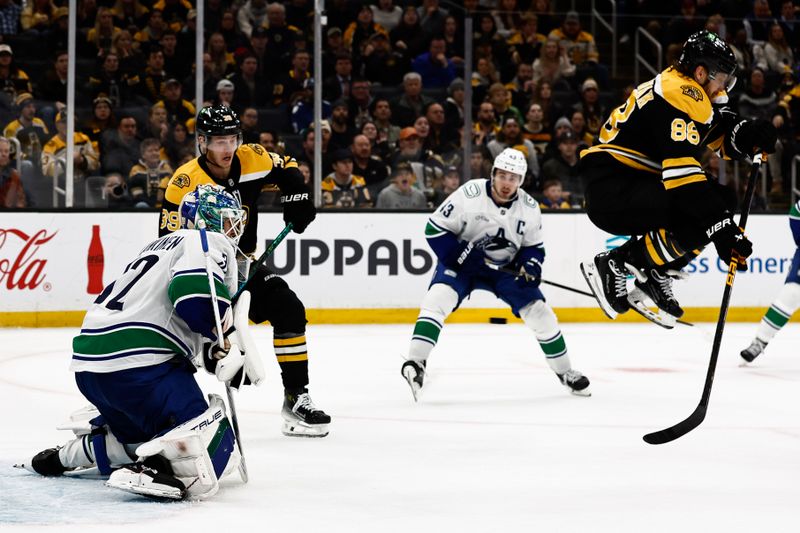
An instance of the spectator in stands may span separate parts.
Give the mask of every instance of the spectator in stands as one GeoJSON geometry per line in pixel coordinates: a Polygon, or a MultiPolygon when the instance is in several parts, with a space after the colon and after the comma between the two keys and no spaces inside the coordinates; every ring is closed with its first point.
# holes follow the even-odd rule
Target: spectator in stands
{"type": "Polygon", "coordinates": [[[514,64],[505,39],[498,35],[494,18],[489,12],[484,12],[477,15],[476,26],[476,32],[474,42],[474,57],[491,57],[502,77],[508,75],[514,64]]]}
{"type": "Polygon", "coordinates": [[[511,96],[509,91],[502,83],[494,83],[489,89],[487,94],[489,103],[492,105],[496,118],[501,122],[506,118],[511,117],[515,118],[518,124],[522,125],[522,119],[520,111],[511,104],[511,96]]]}
{"type": "Polygon", "coordinates": [[[428,149],[427,145],[428,139],[430,132],[430,124],[426,115],[422,115],[415,120],[413,126],[416,131],[423,149],[428,149]]]}
{"type": "Polygon", "coordinates": [[[133,27],[141,27],[145,25],[150,10],[138,0],[116,0],[111,8],[111,12],[114,18],[114,25],[123,29],[127,29],[133,27]]]}
{"type": "Polygon", "coordinates": [[[492,160],[489,157],[485,146],[477,145],[472,147],[470,162],[470,174],[464,179],[482,179],[489,178],[491,163],[492,160]]]}
{"type": "Polygon", "coordinates": [[[272,47],[269,46],[268,34],[266,28],[260,27],[256,27],[251,34],[249,42],[249,48],[258,60],[259,69],[258,74],[265,79],[276,79],[280,74],[275,67],[280,61],[280,57],[273,53],[272,47]]]}
{"type": "MultiPolygon", "coordinates": [[[[57,133],[44,145],[41,156],[41,166],[43,175],[51,178],[60,176],[66,173],[67,137],[67,118],[66,108],[56,115],[55,123],[57,133]]],[[[95,150],[90,138],[82,132],[74,131],[73,178],[85,178],[95,172],[99,167],[99,155],[95,150]]]]}
{"type": "Polygon", "coordinates": [[[352,59],[348,52],[344,52],[336,57],[335,70],[335,75],[324,81],[323,88],[323,93],[328,100],[336,100],[349,97],[352,80],[352,59]]]}
{"type": "Polygon", "coordinates": [[[147,63],[140,87],[140,91],[142,96],[152,103],[158,102],[161,99],[165,89],[165,83],[168,77],[164,69],[164,56],[162,51],[158,48],[151,48],[147,57],[147,63]]]}
{"type": "Polygon", "coordinates": [[[97,9],[96,17],[96,21],[93,28],[88,31],[87,38],[87,42],[98,55],[102,55],[108,52],[111,48],[113,40],[119,33],[122,30],[114,25],[114,18],[110,8],[105,7],[101,7],[97,9]]]}
{"type": "Polygon", "coordinates": [[[459,130],[447,127],[445,119],[445,114],[443,106],[437,102],[433,102],[426,107],[425,112],[425,116],[429,124],[429,133],[427,137],[425,147],[437,154],[442,155],[448,154],[457,149],[460,145],[459,130]]]}
{"type": "Polygon", "coordinates": [[[19,25],[22,9],[14,0],[0,0],[0,35],[16,35],[19,30],[19,25]]]}
{"type": "Polygon", "coordinates": [[[0,44],[0,89],[6,95],[8,103],[13,103],[19,94],[24,93],[32,93],[32,87],[27,73],[18,67],[14,61],[12,47],[7,44],[0,44]]]}
{"type": "Polygon", "coordinates": [[[351,147],[351,151],[353,158],[353,173],[364,178],[367,187],[372,198],[377,197],[379,191],[387,185],[388,175],[386,163],[375,157],[372,152],[372,145],[367,136],[360,134],[355,136],[351,147]]]}
{"type": "Polygon", "coordinates": [[[768,40],[763,49],[769,70],[779,75],[789,72],[793,72],[794,66],[794,57],[792,49],[785,37],[783,28],[779,23],[774,23],[770,28],[768,40]]]}
{"type": "Polygon", "coordinates": [[[540,105],[536,103],[531,103],[526,114],[526,121],[523,125],[522,132],[523,136],[532,143],[536,151],[537,157],[541,160],[545,153],[547,145],[552,141],[552,136],[550,132],[544,125],[544,114],[540,105]]]}
{"type": "Polygon", "coordinates": [[[441,36],[434,36],[430,42],[428,52],[421,54],[414,59],[412,63],[412,69],[421,75],[423,85],[430,88],[445,88],[456,78],[455,63],[445,55],[445,39],[441,36]]]}
{"type": "Polygon", "coordinates": [[[258,123],[259,118],[257,109],[253,107],[245,107],[242,111],[240,115],[243,142],[249,144],[257,144],[259,141],[259,137],[260,131],[258,123]]]}
{"type": "Polygon", "coordinates": [[[302,95],[298,94],[304,89],[304,83],[311,78],[311,73],[309,69],[311,64],[311,57],[308,51],[302,50],[296,50],[292,53],[291,64],[291,69],[283,76],[280,81],[283,86],[283,92],[288,103],[292,104],[302,95]]]}
{"type": "Polygon", "coordinates": [[[536,85],[544,81],[552,85],[556,85],[560,83],[564,86],[569,87],[568,81],[574,76],[576,68],[569,59],[566,48],[560,45],[558,40],[550,38],[545,42],[541,48],[540,56],[533,62],[533,80],[536,85]]]}
{"type": "Polygon", "coordinates": [[[447,10],[440,7],[439,0],[422,0],[422,4],[417,10],[422,28],[428,35],[438,35],[442,33],[444,28],[445,19],[448,13],[447,10]]]}
{"type": "Polygon", "coordinates": [[[233,106],[233,102],[235,91],[235,86],[233,82],[228,79],[221,79],[216,86],[216,96],[214,100],[214,104],[223,105],[232,109],[233,106]]]}
{"type": "Polygon", "coordinates": [[[533,81],[533,69],[531,64],[521,63],[517,67],[516,76],[504,85],[511,93],[511,102],[513,106],[520,110],[526,109],[530,99],[530,95],[535,85],[533,81]]]}
{"type": "Polygon", "coordinates": [[[403,79],[403,88],[404,94],[398,99],[393,108],[392,115],[396,124],[401,127],[406,127],[412,125],[416,119],[422,114],[425,107],[434,100],[422,94],[422,79],[419,73],[413,72],[408,72],[403,79]]]}
{"type": "Polygon", "coordinates": [[[444,165],[442,159],[437,155],[427,150],[423,149],[419,136],[414,128],[409,127],[401,130],[398,149],[393,158],[392,168],[396,168],[400,163],[410,163],[416,177],[414,186],[424,192],[427,198],[433,198],[433,186],[441,178],[444,165]]]}
{"type": "Polygon", "coordinates": [[[19,140],[24,158],[33,162],[38,169],[40,161],[42,147],[49,138],[49,132],[44,122],[36,116],[36,107],[33,96],[29,93],[21,93],[17,97],[15,102],[19,117],[7,124],[3,131],[3,136],[7,138],[15,138],[19,140]]]}
{"type": "Polygon", "coordinates": [[[116,34],[112,41],[111,51],[117,54],[119,62],[119,67],[120,71],[130,76],[135,76],[141,73],[146,67],[146,63],[142,54],[138,49],[133,46],[133,38],[131,34],[128,30],[122,30],[116,34]]]}
{"type": "Polygon", "coordinates": [[[391,183],[380,191],[377,197],[376,208],[383,209],[424,209],[428,206],[426,198],[423,192],[413,187],[415,178],[411,165],[407,163],[402,163],[395,168],[392,174],[392,179],[391,183]]]}
{"type": "Polygon", "coordinates": [[[11,143],[4,137],[0,137],[0,209],[11,209],[28,207],[27,197],[19,172],[14,166],[11,160],[11,143]]]}
{"type": "Polygon", "coordinates": [[[239,71],[230,78],[235,87],[233,104],[235,109],[242,109],[246,107],[263,107],[267,106],[271,98],[278,98],[270,89],[269,83],[258,75],[258,60],[251,52],[247,51],[240,59],[240,64],[239,71]]]}
{"type": "Polygon", "coordinates": [[[557,154],[544,163],[542,170],[543,182],[558,180],[563,184],[564,194],[572,206],[579,207],[583,204],[584,186],[580,174],[578,163],[579,159],[577,151],[578,147],[578,140],[574,132],[567,130],[557,138],[558,148],[557,154]]]}
{"type": "Polygon", "coordinates": [[[183,56],[178,53],[177,48],[178,43],[176,34],[172,29],[168,29],[162,35],[159,44],[163,54],[164,60],[164,70],[167,76],[176,78],[181,80],[189,75],[190,66],[183,56]]]}
{"type": "Polygon", "coordinates": [[[268,22],[267,27],[268,37],[271,47],[275,49],[275,54],[279,57],[284,57],[290,53],[294,44],[296,33],[300,31],[297,27],[290,25],[286,23],[286,9],[284,5],[276,1],[267,5],[267,18],[268,22]]]}
{"type": "Polygon", "coordinates": [[[536,103],[540,105],[543,111],[544,116],[543,120],[546,128],[549,128],[562,114],[561,106],[552,98],[552,87],[550,83],[541,80],[536,86],[532,96],[531,103],[536,103]]]}
{"type": "Polygon", "coordinates": [[[104,131],[109,130],[116,129],[117,125],[117,121],[112,111],[112,102],[106,95],[100,95],[92,101],[92,115],[84,124],[81,129],[92,141],[95,151],[102,157],[101,148],[101,137],[104,131]]]}
{"type": "Polygon", "coordinates": [[[193,8],[192,3],[188,0],[157,0],[152,9],[162,11],[163,18],[169,28],[175,32],[179,31],[186,21],[189,11],[193,8]]]}
{"type": "Polygon", "coordinates": [[[149,14],[146,26],[134,35],[134,39],[141,44],[143,49],[148,50],[157,46],[163,34],[169,27],[167,23],[164,19],[162,11],[154,8],[149,14]]]}
{"type": "Polygon", "coordinates": [[[496,115],[495,116],[493,105],[489,102],[483,102],[479,105],[475,123],[473,125],[473,140],[474,144],[485,146],[493,140],[499,128],[496,115]]]}
{"type": "Polygon", "coordinates": [[[607,69],[599,63],[599,55],[594,38],[590,33],[582,30],[578,14],[574,11],[567,12],[567,14],[561,27],[550,32],[548,38],[557,40],[560,46],[566,50],[568,58],[576,68],[576,75],[578,83],[590,76],[599,81],[604,87],[608,85],[608,78],[607,69]]]}
{"type": "Polygon", "coordinates": [[[249,38],[254,28],[259,27],[266,27],[267,9],[267,4],[266,0],[247,0],[238,10],[237,16],[239,28],[244,35],[249,38]]]}
{"type": "Polygon", "coordinates": [[[517,64],[523,63],[532,65],[536,59],[540,57],[541,48],[546,41],[546,36],[538,32],[538,18],[536,14],[529,12],[524,12],[521,17],[521,22],[520,31],[514,34],[508,41],[508,43],[513,61],[517,64]]]}
{"type": "MultiPolygon", "coordinates": [[[[313,91],[314,89],[313,78],[307,78],[303,84],[303,89],[297,95],[291,110],[291,123],[295,133],[299,133],[308,128],[314,119],[314,108],[313,91]]],[[[332,111],[330,102],[323,95],[322,106],[322,118],[326,119],[330,118],[332,111]]]]}
{"type": "Polygon", "coordinates": [[[542,199],[539,203],[542,210],[558,209],[569,209],[571,206],[569,202],[563,193],[562,182],[558,179],[550,179],[545,181],[542,187],[542,199]]]}
{"type": "MultiPolygon", "coordinates": [[[[332,171],[332,154],[333,150],[329,150],[329,144],[331,136],[331,131],[329,121],[323,120],[320,124],[320,129],[322,133],[322,173],[325,175],[332,171]]],[[[302,154],[297,156],[297,161],[305,161],[313,168],[315,159],[314,156],[315,130],[313,123],[303,134],[302,154]]]]}
{"type": "Polygon", "coordinates": [[[181,122],[188,125],[190,120],[194,119],[196,115],[196,110],[193,104],[182,97],[182,85],[176,78],[170,78],[164,82],[164,87],[163,98],[156,104],[162,106],[166,109],[168,123],[173,124],[177,122],[181,122]]]}
{"type": "Polygon", "coordinates": [[[135,118],[129,114],[122,114],[119,119],[117,130],[108,130],[103,133],[101,139],[102,169],[104,173],[117,172],[127,175],[132,167],[136,164],[139,158],[139,141],[137,137],[137,126],[135,118]]]}
{"type": "Polygon", "coordinates": [[[51,109],[53,109],[49,115],[50,118],[54,118],[56,105],[66,105],[66,89],[69,58],[68,54],[64,49],[55,54],[54,60],[51,68],[46,71],[43,77],[38,84],[37,96],[42,99],[52,103],[51,109]]]}
{"type": "Polygon", "coordinates": [[[745,90],[739,97],[737,103],[738,114],[744,118],[752,120],[759,119],[770,120],[779,131],[779,140],[776,144],[776,153],[768,159],[769,174],[772,181],[772,194],[781,195],[791,187],[788,179],[788,173],[783,172],[782,163],[782,157],[786,147],[793,144],[791,132],[785,126],[785,117],[789,116],[787,108],[778,106],[778,98],[776,92],[767,86],[765,74],[761,69],[755,68],[750,73],[749,83],[745,86],[745,90]]]}
{"type": "Polygon", "coordinates": [[[278,134],[277,132],[270,130],[260,131],[258,143],[259,144],[268,151],[283,154],[284,150],[278,134]]]}
{"type": "Polygon", "coordinates": [[[182,164],[181,160],[188,154],[193,157],[195,153],[195,142],[194,137],[190,135],[187,126],[182,123],[175,123],[169,129],[163,148],[164,156],[162,159],[167,159],[172,167],[177,169],[182,164]]]}
{"type": "Polygon", "coordinates": [[[747,40],[747,33],[744,28],[740,28],[734,35],[733,42],[729,43],[737,62],[737,69],[743,72],[747,72],[752,68],[756,67],[766,71],[767,67],[766,59],[763,51],[763,47],[759,45],[754,45],[747,40]]]}
{"type": "Polygon", "coordinates": [[[793,49],[797,49],[800,44],[800,21],[797,17],[796,10],[793,0],[782,0],[780,11],[781,15],[779,19],[780,24],[784,32],[785,38],[793,49]]]}
{"type": "Polygon", "coordinates": [[[389,39],[385,33],[375,32],[365,44],[361,58],[364,69],[364,76],[370,81],[386,87],[398,86],[402,81],[403,75],[410,70],[410,65],[405,55],[398,51],[392,49],[389,39]]]}
{"type": "Polygon", "coordinates": [[[31,0],[22,10],[20,17],[20,24],[23,32],[38,37],[45,37],[49,30],[52,21],[53,12],[55,7],[50,0],[31,0]]]}
{"type": "MultiPolygon", "coordinates": [[[[214,101],[217,97],[217,90],[216,88],[221,79],[214,76],[212,72],[212,62],[210,54],[204,52],[203,57],[203,78],[202,101],[214,101]]],[[[183,85],[187,87],[194,88],[196,83],[194,72],[184,80],[183,85]]],[[[193,72],[195,68],[194,63],[192,66],[193,72]]]]}
{"type": "Polygon", "coordinates": [[[437,207],[451,194],[456,190],[457,190],[461,183],[461,179],[458,167],[451,165],[446,168],[440,181],[434,188],[434,195],[431,201],[431,207],[437,207]]]}
{"type": "Polygon", "coordinates": [[[128,180],[128,190],[133,201],[137,204],[145,204],[149,207],[160,208],[166,185],[174,172],[168,162],[160,159],[161,144],[158,139],[148,138],[140,143],[140,157],[130,170],[128,180]]]}
{"type": "Polygon", "coordinates": [[[349,105],[349,119],[356,130],[360,130],[364,122],[372,120],[371,111],[371,107],[372,99],[370,82],[364,78],[356,77],[353,81],[351,88],[351,95],[348,101],[349,105]]]}
{"type": "Polygon", "coordinates": [[[362,126],[360,133],[369,139],[371,150],[371,154],[375,157],[382,161],[389,161],[392,149],[385,138],[380,138],[379,135],[378,129],[373,121],[367,121],[362,126]]]}
{"type": "Polygon", "coordinates": [[[321,185],[322,190],[323,206],[330,208],[365,208],[372,207],[372,200],[367,189],[364,178],[353,174],[353,159],[349,149],[344,148],[336,150],[332,158],[333,172],[324,178],[321,185]]]}
{"type": "Polygon", "coordinates": [[[497,4],[497,9],[492,10],[491,13],[494,18],[497,32],[500,36],[508,41],[512,39],[519,34],[519,29],[522,25],[521,14],[516,0],[500,0],[497,4]]]}
{"type": "MultiPolygon", "coordinates": [[[[49,54],[53,54],[60,50],[67,50],[69,41],[68,22],[69,9],[66,7],[58,7],[53,12],[51,28],[47,35],[47,50],[49,54]]],[[[83,48],[76,44],[76,50],[79,55],[83,48]]]]}
{"type": "MultiPolygon", "coordinates": [[[[217,31],[222,35],[225,41],[227,51],[235,54],[236,50],[245,46],[248,41],[248,36],[244,34],[238,29],[237,22],[237,13],[232,9],[226,9],[221,15],[221,21],[217,31]]],[[[259,25],[257,28],[266,29],[259,25]]]]}
{"type": "Polygon", "coordinates": [[[521,122],[515,117],[510,115],[505,117],[501,123],[501,127],[495,139],[487,144],[487,148],[492,157],[495,158],[506,148],[510,147],[519,150],[525,154],[528,165],[528,173],[536,179],[539,175],[539,166],[535,148],[531,142],[525,138],[522,134],[521,122]]]}
{"type": "Polygon", "coordinates": [[[587,129],[587,123],[585,115],[582,110],[573,109],[570,114],[570,121],[572,128],[576,135],[580,148],[583,149],[593,145],[595,136],[587,129]]]}
{"type": "Polygon", "coordinates": [[[373,34],[378,32],[386,34],[387,30],[378,24],[374,22],[373,14],[368,3],[365,2],[361,4],[357,14],[356,20],[347,27],[344,32],[344,45],[352,50],[354,54],[361,54],[362,47],[373,34]]]}
{"type": "Polygon", "coordinates": [[[126,181],[121,174],[117,172],[113,172],[106,175],[103,189],[104,195],[108,202],[108,208],[112,210],[122,208],[122,209],[134,207],[134,203],[128,194],[126,181]]]}
{"type": "MultiPolygon", "coordinates": [[[[543,160],[545,162],[558,154],[558,140],[562,135],[568,131],[575,133],[570,118],[562,115],[555,123],[553,129],[552,141],[546,146],[545,153],[543,160]]],[[[575,113],[581,113],[576,111],[575,113]]]]}
{"type": "Polygon", "coordinates": [[[211,75],[218,80],[223,78],[234,72],[235,68],[235,63],[233,55],[227,51],[223,35],[219,33],[214,33],[209,36],[207,44],[207,51],[211,58],[211,75]]]}
{"type": "Polygon", "coordinates": [[[680,5],[680,13],[668,22],[666,33],[666,42],[669,44],[679,44],[682,46],[689,36],[705,28],[705,18],[697,14],[697,4],[696,0],[681,0],[680,5]]]}
{"type": "MultiPolygon", "coordinates": [[[[178,44],[178,51],[185,59],[187,63],[192,64],[193,71],[195,67],[197,24],[197,13],[194,8],[187,13],[186,24],[177,32],[178,44]]],[[[213,3],[220,0],[209,0],[206,4],[206,8],[205,21],[207,25],[209,21],[209,17],[213,16],[211,9],[213,3]]]]}
{"type": "Polygon", "coordinates": [[[762,45],[768,40],[771,25],[776,21],[772,14],[768,0],[754,0],[752,12],[748,13],[743,22],[744,27],[746,31],[748,43],[762,45]]]}
{"type": "Polygon", "coordinates": [[[445,116],[445,127],[455,132],[463,126],[464,122],[464,80],[461,78],[456,78],[449,86],[447,92],[448,95],[443,105],[445,116]]]}
{"type": "Polygon", "coordinates": [[[452,15],[446,15],[442,35],[445,41],[445,56],[452,60],[458,68],[464,65],[464,38],[463,31],[460,25],[459,19],[452,15]]]}
{"type": "Polygon", "coordinates": [[[330,77],[334,75],[337,59],[340,56],[346,55],[350,58],[350,51],[344,45],[341,28],[329,25],[326,34],[326,42],[322,52],[323,74],[323,79],[326,83],[330,77]]]}
{"type": "Polygon", "coordinates": [[[599,99],[599,89],[596,81],[591,78],[587,78],[581,85],[581,97],[580,101],[573,105],[573,109],[582,111],[585,122],[585,129],[592,137],[597,136],[607,117],[607,113],[605,107],[599,99]]]}
{"type": "Polygon", "coordinates": [[[423,29],[420,24],[420,17],[416,9],[413,5],[409,5],[404,8],[401,22],[390,33],[390,40],[394,49],[398,50],[405,54],[409,58],[417,56],[424,51],[429,36],[423,29]]]}
{"type": "Polygon", "coordinates": [[[473,89],[473,102],[481,102],[485,100],[490,86],[500,81],[500,76],[491,57],[478,57],[475,69],[472,74],[471,82],[473,89]]]}
{"type": "Polygon", "coordinates": [[[383,27],[387,32],[392,30],[399,25],[402,17],[403,11],[400,7],[395,5],[393,0],[378,0],[377,5],[371,5],[370,8],[373,13],[373,19],[375,23],[383,27]]]}
{"type": "Polygon", "coordinates": [[[166,139],[169,131],[169,123],[167,111],[163,105],[153,104],[148,111],[148,121],[143,129],[142,136],[145,138],[151,137],[159,140],[163,143],[166,139]]]}
{"type": "Polygon", "coordinates": [[[332,112],[330,122],[331,130],[331,135],[330,146],[332,150],[337,150],[343,148],[347,148],[352,144],[352,140],[355,134],[355,130],[352,126],[349,117],[349,106],[346,100],[336,100],[332,105],[332,112]]]}
{"type": "Polygon", "coordinates": [[[389,147],[393,149],[399,137],[400,131],[400,127],[392,123],[392,113],[389,101],[385,98],[379,98],[373,99],[373,112],[372,114],[377,131],[377,137],[379,142],[384,141],[388,143],[389,147]]]}

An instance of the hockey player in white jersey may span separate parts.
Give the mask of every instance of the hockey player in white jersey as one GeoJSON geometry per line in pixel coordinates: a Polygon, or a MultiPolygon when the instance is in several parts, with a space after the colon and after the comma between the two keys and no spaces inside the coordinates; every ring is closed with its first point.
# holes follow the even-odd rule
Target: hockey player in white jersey
{"type": "MultiPolygon", "coordinates": [[[[206,264],[198,230],[181,229],[147,245],[127,267],[122,275],[106,287],[87,312],[79,335],[74,338],[71,367],[79,390],[93,405],[73,414],[71,426],[77,437],[63,446],[44,450],[21,466],[45,476],[54,476],[94,466],[109,478],[107,485],[143,495],[174,499],[203,499],[216,493],[219,479],[236,470],[240,457],[222,398],[211,394],[209,406],[194,377],[195,363],[217,336],[206,264]]],[[[230,295],[236,291],[238,281],[235,248],[242,231],[245,213],[237,199],[217,186],[205,185],[190,193],[181,205],[182,227],[191,228],[202,219],[208,229],[209,261],[215,284],[219,313],[226,331],[231,322],[230,295]]],[[[248,305],[249,298],[242,298],[237,305],[248,305]]]]}
{"type": "Polygon", "coordinates": [[[512,310],[534,333],[550,367],[573,394],[589,396],[589,380],[579,372],[572,369],[566,346],[556,317],[540,290],[541,270],[545,255],[542,233],[541,213],[536,201],[520,188],[527,170],[526,157],[518,150],[506,148],[494,161],[490,179],[477,179],[467,182],[449,196],[429,219],[426,229],[426,239],[439,259],[431,284],[423,301],[413,333],[407,360],[400,370],[409,384],[416,401],[423,385],[427,360],[437,341],[445,320],[474,289],[482,289],[490,291],[510,306],[512,310]],[[519,274],[511,274],[496,268],[512,269],[519,274]]]}

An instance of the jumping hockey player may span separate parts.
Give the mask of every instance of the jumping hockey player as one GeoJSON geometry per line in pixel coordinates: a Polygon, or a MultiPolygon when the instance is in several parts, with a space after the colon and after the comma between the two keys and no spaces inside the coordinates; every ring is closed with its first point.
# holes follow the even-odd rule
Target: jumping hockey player
{"type": "MultiPolygon", "coordinates": [[[[74,338],[71,367],[79,390],[93,405],[72,415],[71,426],[77,437],[63,446],[44,450],[21,466],[45,476],[58,476],[70,471],[94,467],[109,477],[107,485],[151,497],[204,499],[216,493],[219,479],[236,470],[240,457],[222,398],[210,394],[210,406],[194,379],[195,361],[202,357],[205,342],[218,340],[205,261],[198,230],[180,229],[145,246],[120,277],[105,288],[87,312],[79,335],[74,338]]],[[[201,219],[207,224],[211,271],[215,280],[219,313],[225,323],[231,323],[230,295],[237,290],[236,245],[243,230],[245,214],[239,201],[220,187],[204,186],[187,195],[180,209],[186,217],[181,227],[190,229],[201,219]]],[[[236,306],[247,305],[248,298],[241,298],[236,306]]],[[[240,312],[246,325],[247,308],[240,312]]]]}
{"type": "Polygon", "coordinates": [[[566,346],[555,314],[547,304],[539,288],[542,264],[545,256],[541,226],[541,213],[536,201],[520,188],[527,171],[525,154],[507,147],[494,161],[490,179],[477,179],[467,182],[451,194],[430,218],[425,231],[428,242],[438,258],[438,263],[430,286],[423,301],[410,344],[407,362],[402,365],[401,373],[408,382],[416,402],[424,382],[426,362],[437,341],[445,320],[474,289],[482,289],[490,291],[510,306],[515,316],[520,317],[534,333],[550,367],[573,394],[589,396],[589,380],[579,372],[572,369],[566,346]],[[514,269],[514,275],[498,269],[514,269]]]}
{"type": "Polygon", "coordinates": [[[612,234],[632,236],[626,244],[583,263],[581,269],[602,310],[612,319],[632,308],[663,327],[671,327],[684,314],[672,291],[673,278],[682,276],[681,270],[712,241],[721,259],[727,263],[736,256],[739,270],[746,270],[746,259],[752,252],[752,244],[732,219],[736,199],[702,170],[700,160],[707,147],[729,158],[744,159],[759,151],[774,152],[777,134],[769,120],[743,120],[725,106],[727,94],[735,82],[736,59],[729,46],[714,33],[704,30],[689,37],[677,62],[649,81],[639,85],[625,103],[613,111],[601,130],[598,143],[581,153],[581,171],[586,183],[587,215],[597,227],[612,234]],[[625,281],[630,272],[635,276],[635,289],[629,292],[625,281]],[[645,296],[659,307],[658,315],[647,308],[645,296]]]}
{"type": "MultiPolygon", "coordinates": [[[[294,231],[301,234],[315,218],[315,209],[295,158],[267,151],[259,144],[243,144],[239,118],[230,108],[220,105],[202,107],[197,116],[196,129],[200,156],[178,168],[166,188],[159,230],[161,236],[177,229],[178,214],[177,209],[183,196],[200,184],[219,184],[227,191],[239,195],[247,215],[245,229],[239,247],[244,254],[251,255],[255,251],[258,220],[257,202],[262,191],[276,187],[280,188],[284,221],[293,223],[294,231]]],[[[315,407],[308,393],[308,359],[305,335],[306,317],[303,304],[287,283],[262,265],[246,288],[253,294],[249,318],[257,324],[269,321],[273,328],[275,353],[280,366],[285,393],[282,414],[284,419],[283,433],[290,436],[324,437],[329,431],[330,416],[315,407]]]]}
{"type": "Polygon", "coordinates": [[[792,315],[800,306],[800,199],[791,209],[789,215],[790,227],[797,247],[785,282],[778,295],[760,322],[756,336],[748,347],[741,351],[740,355],[746,363],[750,363],[764,351],[767,345],[788,321],[792,315]]]}

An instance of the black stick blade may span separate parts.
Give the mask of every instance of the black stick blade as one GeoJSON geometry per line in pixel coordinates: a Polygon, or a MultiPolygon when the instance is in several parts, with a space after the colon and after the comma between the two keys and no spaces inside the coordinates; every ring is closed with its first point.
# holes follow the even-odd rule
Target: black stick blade
{"type": "Polygon", "coordinates": [[[667,443],[677,439],[688,433],[700,425],[704,419],[706,414],[706,407],[700,404],[690,416],[681,422],[671,427],[645,435],[643,439],[647,444],[656,445],[667,443]]]}

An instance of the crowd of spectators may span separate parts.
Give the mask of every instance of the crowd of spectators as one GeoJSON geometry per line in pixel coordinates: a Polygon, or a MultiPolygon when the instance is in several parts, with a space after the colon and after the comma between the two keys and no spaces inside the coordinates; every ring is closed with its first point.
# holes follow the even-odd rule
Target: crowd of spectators
{"type": "MultiPolygon", "coordinates": [[[[323,28],[322,80],[313,80],[313,0],[205,0],[203,94],[199,103],[194,97],[197,14],[190,0],[79,0],[77,12],[77,91],[74,110],[66,109],[68,11],[64,0],[29,0],[23,7],[12,0],[0,0],[0,121],[6,141],[0,142],[0,207],[48,207],[60,203],[52,187],[63,187],[66,152],[66,114],[73,111],[76,119],[74,166],[76,199],[86,205],[157,208],[171,172],[195,156],[194,119],[197,108],[210,103],[228,105],[241,116],[244,141],[294,156],[311,182],[314,138],[322,132],[322,202],[330,208],[432,209],[466,179],[488,177],[493,157],[509,146],[525,153],[529,170],[523,187],[549,209],[582,207],[583,187],[577,162],[580,150],[594,143],[607,114],[633,88],[609,76],[610,69],[585,25],[589,18],[569,10],[572,2],[551,0],[466,0],[456,3],[437,0],[327,0],[327,25],[323,28]],[[464,13],[470,13],[474,22],[472,75],[465,80],[464,13]],[[313,124],[314,82],[323,84],[323,121],[313,124]],[[465,141],[471,144],[470,174],[463,175],[465,141]],[[473,130],[464,135],[464,116],[471,114],[473,130]],[[466,83],[472,87],[472,102],[464,102],[466,83]]],[[[746,117],[770,117],[781,130],[781,155],[769,163],[773,195],[788,193],[788,169],[800,130],[800,89],[795,83],[800,31],[796,5],[789,1],[641,0],[623,3],[619,39],[624,43],[642,25],[664,44],[667,62],[674,59],[687,35],[704,27],[717,31],[734,49],[742,73],[732,104],[746,117]]]]}

